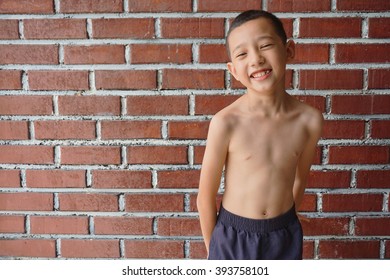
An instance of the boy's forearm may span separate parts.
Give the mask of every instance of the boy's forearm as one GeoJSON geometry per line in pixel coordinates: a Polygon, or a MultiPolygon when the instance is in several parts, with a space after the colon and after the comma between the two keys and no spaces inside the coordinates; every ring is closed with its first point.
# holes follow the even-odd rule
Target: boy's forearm
{"type": "Polygon", "coordinates": [[[215,226],[217,218],[217,211],[215,202],[213,203],[205,203],[198,199],[198,208],[202,233],[207,252],[208,254],[209,250],[209,246],[211,238],[211,236],[215,226]]]}

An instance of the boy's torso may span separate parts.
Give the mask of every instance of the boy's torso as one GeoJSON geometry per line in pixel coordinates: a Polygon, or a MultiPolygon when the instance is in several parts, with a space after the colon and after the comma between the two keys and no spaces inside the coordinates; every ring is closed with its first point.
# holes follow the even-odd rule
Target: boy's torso
{"type": "Polygon", "coordinates": [[[309,107],[290,97],[287,105],[283,113],[273,117],[242,112],[242,101],[239,100],[224,112],[232,126],[225,168],[225,192],[223,198],[223,206],[234,214],[249,218],[260,219],[276,217],[291,209],[294,202],[292,189],[294,182],[296,168],[299,157],[303,150],[308,139],[308,133],[305,121],[308,116],[309,107]]]}

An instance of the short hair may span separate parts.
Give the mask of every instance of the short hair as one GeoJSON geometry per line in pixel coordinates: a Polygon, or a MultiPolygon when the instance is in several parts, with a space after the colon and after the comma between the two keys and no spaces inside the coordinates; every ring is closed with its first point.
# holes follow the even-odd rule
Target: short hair
{"type": "Polygon", "coordinates": [[[287,42],[287,36],[283,26],[283,24],[280,19],[273,14],[269,12],[261,10],[250,10],[243,12],[236,17],[233,21],[231,25],[227,34],[226,41],[226,45],[229,57],[230,57],[230,52],[229,48],[228,39],[232,31],[243,24],[249,21],[261,18],[265,18],[271,21],[276,33],[280,38],[284,44],[287,42]]]}

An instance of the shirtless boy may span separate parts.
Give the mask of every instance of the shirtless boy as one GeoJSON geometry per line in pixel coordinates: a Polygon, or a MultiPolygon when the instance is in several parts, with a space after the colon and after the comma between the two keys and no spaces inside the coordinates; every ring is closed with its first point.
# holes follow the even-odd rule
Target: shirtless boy
{"type": "Polygon", "coordinates": [[[248,11],[239,15],[231,25],[227,38],[227,47],[231,61],[226,65],[231,74],[246,87],[247,92],[233,103],[216,114],[210,122],[206,148],[202,166],[197,204],[199,212],[201,228],[209,259],[302,259],[303,233],[296,212],[301,203],[310,169],[322,128],[323,118],[320,112],[289,95],[285,90],[285,78],[286,64],[293,59],[295,46],[293,41],[287,41],[285,32],[281,23],[274,15],[263,11],[248,11]],[[220,210],[217,216],[216,198],[220,184],[223,168],[225,168],[225,187],[220,210]]]}

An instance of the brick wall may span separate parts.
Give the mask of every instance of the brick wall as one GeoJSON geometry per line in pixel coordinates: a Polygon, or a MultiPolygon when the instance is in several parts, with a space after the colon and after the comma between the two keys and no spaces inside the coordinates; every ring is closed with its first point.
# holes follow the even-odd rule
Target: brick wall
{"type": "Polygon", "coordinates": [[[236,99],[245,90],[227,73],[224,37],[231,21],[241,10],[262,8],[275,13],[282,18],[287,32],[297,43],[297,58],[289,67],[286,85],[291,94],[321,110],[326,120],[323,137],[320,141],[301,212],[309,220],[303,222],[305,235],[304,256],[309,259],[342,258],[390,258],[390,97],[389,93],[390,81],[390,1],[382,0],[125,0],[0,0],[0,258],[204,258],[205,254],[196,211],[197,186],[209,120],[219,110],[236,99]]]}

